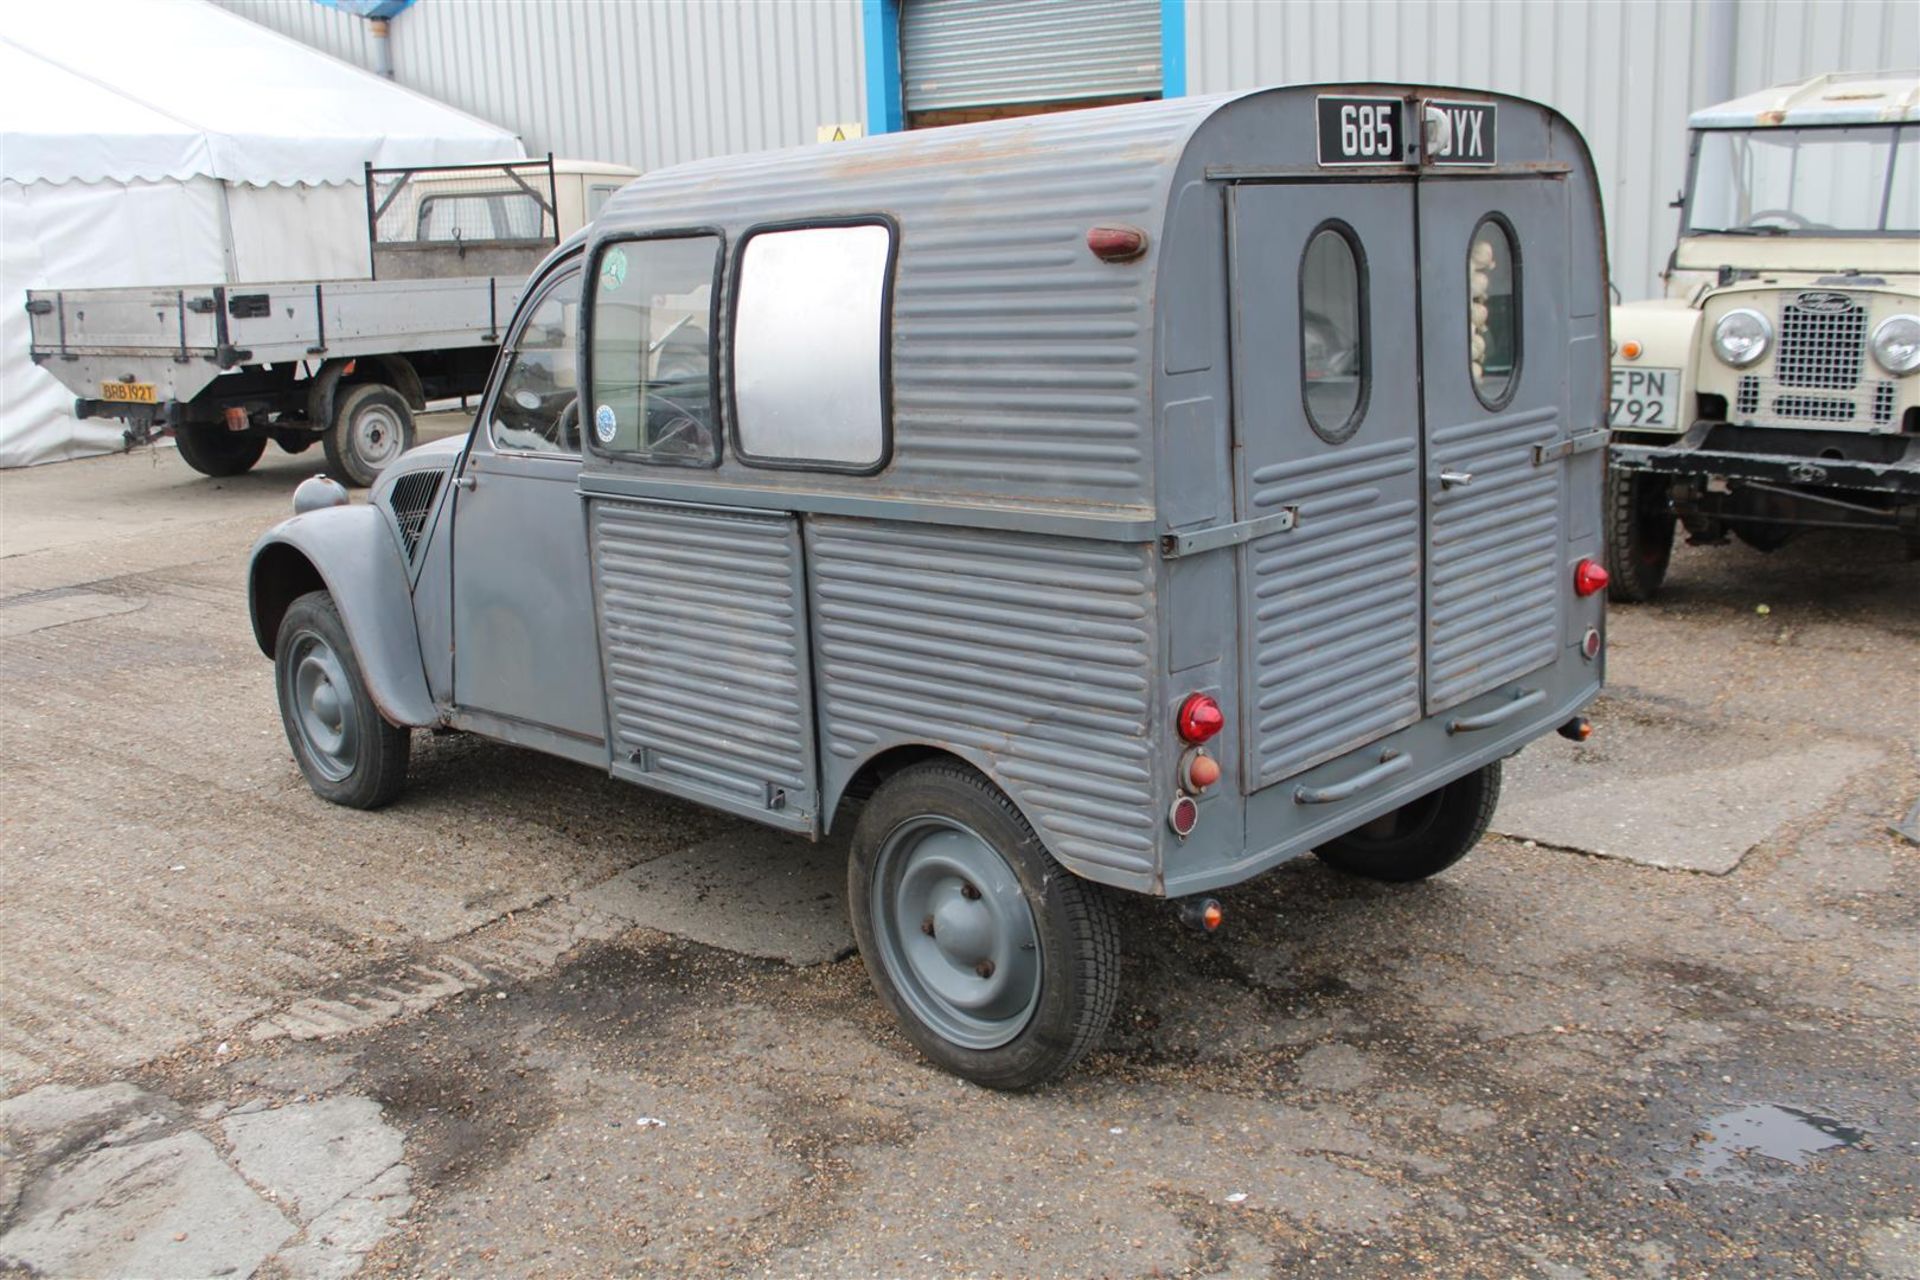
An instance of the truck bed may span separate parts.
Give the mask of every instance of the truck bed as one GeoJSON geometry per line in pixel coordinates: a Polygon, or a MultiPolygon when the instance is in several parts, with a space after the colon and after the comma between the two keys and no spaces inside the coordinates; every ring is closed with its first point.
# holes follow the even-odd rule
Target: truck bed
{"type": "Polygon", "coordinates": [[[495,344],[525,285],[525,275],[428,279],[307,281],[175,287],[130,287],[81,290],[35,290],[28,293],[33,359],[81,398],[188,401],[221,373],[237,367],[495,344]],[[140,388],[138,392],[118,393],[117,387],[140,388]]]}

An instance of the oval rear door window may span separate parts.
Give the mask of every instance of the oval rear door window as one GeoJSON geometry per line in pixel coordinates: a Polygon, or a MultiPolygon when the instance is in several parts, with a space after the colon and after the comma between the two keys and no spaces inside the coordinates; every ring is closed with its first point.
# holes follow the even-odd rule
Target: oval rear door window
{"type": "Polygon", "coordinates": [[[1310,238],[1300,266],[1302,392],[1309,424],[1328,443],[1341,443],[1355,432],[1363,415],[1367,374],[1367,361],[1362,264],[1350,231],[1336,224],[1323,224],[1310,238]]]}
{"type": "Polygon", "coordinates": [[[1488,408],[1498,408],[1510,401],[1519,368],[1519,302],[1517,253],[1511,231],[1504,220],[1490,214],[1479,223],[1471,240],[1468,259],[1469,359],[1475,393],[1488,408]]]}

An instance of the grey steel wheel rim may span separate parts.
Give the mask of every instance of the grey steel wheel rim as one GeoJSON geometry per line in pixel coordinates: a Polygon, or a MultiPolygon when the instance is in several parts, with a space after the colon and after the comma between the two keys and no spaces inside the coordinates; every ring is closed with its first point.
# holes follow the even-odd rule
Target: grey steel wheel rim
{"type": "Polygon", "coordinates": [[[346,779],[356,766],[360,732],[358,712],[353,690],[339,656],[323,637],[305,630],[293,639],[282,675],[282,695],[309,762],[327,781],[338,782],[346,779]]]}
{"type": "Polygon", "coordinates": [[[349,440],[354,456],[373,471],[382,469],[401,453],[404,436],[403,425],[398,414],[389,406],[376,403],[363,407],[349,425],[349,440]]]}
{"type": "Polygon", "coordinates": [[[1029,1022],[1039,999],[1043,962],[1034,915],[1013,869],[992,845],[967,826],[951,819],[930,815],[905,822],[888,835],[876,858],[868,903],[881,962],[894,988],[919,1022],[954,1044],[974,1050],[995,1049],[1015,1039],[1029,1022]]]}

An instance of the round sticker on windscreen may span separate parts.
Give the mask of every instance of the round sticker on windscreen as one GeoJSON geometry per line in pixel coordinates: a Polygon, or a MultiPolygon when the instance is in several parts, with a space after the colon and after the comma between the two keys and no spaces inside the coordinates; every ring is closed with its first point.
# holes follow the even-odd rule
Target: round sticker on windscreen
{"type": "Polygon", "coordinates": [[[617,428],[617,417],[611,405],[602,404],[597,409],[595,415],[595,430],[597,438],[604,444],[610,444],[614,439],[617,428]]]}
{"type": "Polygon", "coordinates": [[[614,246],[606,252],[602,259],[601,276],[603,288],[608,291],[617,290],[623,284],[627,274],[627,259],[623,249],[614,246]]]}

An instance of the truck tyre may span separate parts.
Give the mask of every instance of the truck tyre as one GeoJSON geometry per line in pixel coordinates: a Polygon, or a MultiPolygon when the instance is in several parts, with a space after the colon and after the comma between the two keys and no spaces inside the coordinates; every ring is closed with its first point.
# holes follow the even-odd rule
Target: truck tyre
{"type": "Polygon", "coordinates": [[[264,453],[266,441],[262,436],[231,432],[222,424],[190,423],[176,427],[174,434],[179,456],[194,470],[209,477],[226,477],[245,473],[255,465],[264,453]]]}
{"type": "Polygon", "coordinates": [[[884,782],[861,815],[853,836],[849,870],[849,907],[856,940],[874,988],[915,1047],[935,1064],[978,1085],[1001,1090],[1028,1089],[1063,1074],[1100,1040],[1115,1007],[1120,953],[1118,927],[1104,890],[1065,871],[1049,855],[1015,806],[982,775],[958,763],[934,762],[911,767],[884,782]]]}
{"type": "Polygon", "coordinates": [[[1608,468],[1605,493],[1606,561],[1609,577],[1609,599],[1620,602],[1639,603],[1651,600],[1661,586],[1669,566],[1677,521],[1667,483],[1657,476],[1608,468]]]}
{"type": "Polygon", "coordinates": [[[376,708],[334,603],[326,591],[304,593],[287,608],[278,632],[275,654],[276,687],[283,724],[296,760],[314,792],[328,802],[359,809],[375,809],[395,799],[405,784],[410,745],[410,730],[387,723],[376,708]]]}
{"type": "Polygon", "coordinates": [[[1503,769],[1497,760],[1317,848],[1320,859],[1346,873],[1380,881],[1407,882],[1428,878],[1449,868],[1466,855],[1484,835],[1498,802],[1503,769]]]}
{"type": "Polygon", "coordinates": [[[363,383],[343,389],[336,399],[332,420],[324,437],[328,474],[349,487],[369,487],[383,470],[413,445],[416,431],[412,413],[405,398],[392,387],[379,383],[363,383]]]}

